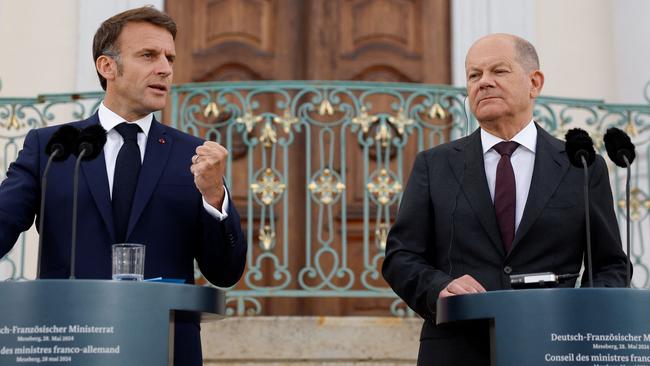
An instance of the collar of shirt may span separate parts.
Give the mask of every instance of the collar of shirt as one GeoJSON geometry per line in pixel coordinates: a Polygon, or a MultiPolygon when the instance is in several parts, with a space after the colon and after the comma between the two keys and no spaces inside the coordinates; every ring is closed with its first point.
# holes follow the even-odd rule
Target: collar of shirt
{"type": "MultiPolygon", "coordinates": [[[[109,109],[101,102],[98,110],[98,114],[101,126],[107,131],[107,139],[103,149],[106,168],[109,186],[109,191],[112,196],[113,183],[116,161],[120,149],[123,144],[124,140],[114,127],[126,120],[109,109]]],[[[140,150],[141,162],[143,162],[144,158],[147,140],[147,135],[151,126],[154,114],[150,114],[139,120],[131,122],[138,124],[142,131],[137,135],[138,145],[140,150]]]]}
{"type": "MultiPolygon", "coordinates": [[[[516,191],[515,224],[515,228],[518,229],[527,200],[534,168],[535,155],[537,139],[537,129],[532,120],[524,128],[511,139],[525,148],[521,149],[516,149],[511,158],[511,161],[515,175],[516,191]]],[[[494,201],[497,165],[500,159],[499,153],[494,150],[493,146],[504,140],[489,133],[481,128],[481,138],[486,179],[492,200],[494,201]]]]}
{"type": "MultiPolygon", "coordinates": [[[[532,120],[510,140],[518,143],[534,154],[536,150],[537,136],[537,129],[534,122],[532,120]]],[[[493,146],[500,142],[505,141],[499,137],[493,135],[483,129],[480,129],[482,146],[484,155],[493,148],[493,146]]]]}
{"type": "MultiPolygon", "coordinates": [[[[103,102],[99,105],[98,114],[101,126],[109,133],[113,131],[117,133],[117,131],[113,130],[115,126],[121,123],[126,121],[126,119],[120,116],[106,107],[103,102]]],[[[138,120],[129,122],[137,124],[146,137],[150,129],[153,118],[153,113],[151,113],[146,116],[138,120]]]]}

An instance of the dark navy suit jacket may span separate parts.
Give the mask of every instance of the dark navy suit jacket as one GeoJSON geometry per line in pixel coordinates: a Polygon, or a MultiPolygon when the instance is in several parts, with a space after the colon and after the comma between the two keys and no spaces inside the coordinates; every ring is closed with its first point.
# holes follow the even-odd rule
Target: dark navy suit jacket
{"type": "MultiPolygon", "coordinates": [[[[227,219],[220,221],[209,215],[203,207],[202,196],[195,186],[193,176],[190,171],[191,159],[202,140],[161,124],[154,119],[151,126],[128,227],[126,241],[146,244],[145,278],[161,277],[185,279],[186,283],[194,283],[193,259],[196,259],[203,275],[214,285],[225,287],[234,285],[242,275],[245,264],[246,245],[238,214],[231,199],[227,219]]],[[[94,160],[82,163],[79,184],[76,279],[111,279],[111,245],[116,242],[104,152],[94,160]]],[[[30,131],[16,161],[10,165],[6,178],[0,186],[0,256],[5,255],[12,247],[20,234],[31,226],[40,208],[41,179],[47,157],[44,151],[46,144],[59,125],[30,131]]],[[[44,240],[41,258],[41,278],[65,278],[69,277],[74,155],[64,161],[53,164],[48,175],[48,184],[43,227],[38,229],[44,240]]],[[[180,319],[176,326],[175,339],[175,365],[201,365],[200,331],[198,321],[180,319]]],[[[75,127],[82,128],[99,123],[97,114],[85,120],[71,123],[75,127]]]]}
{"type": "MultiPolygon", "coordinates": [[[[387,281],[397,294],[415,311],[425,319],[422,331],[419,365],[489,365],[489,339],[486,324],[439,326],[435,324],[436,301],[439,293],[455,278],[469,273],[487,290],[511,289],[509,275],[549,271],[559,274],[579,273],[586,248],[585,221],[583,193],[583,170],[570,165],[563,143],[536,125],[538,136],[532,180],[521,222],[516,233],[511,251],[506,254],[501,238],[486,178],[481,140],[479,130],[467,137],[419,153],[413,167],[396,220],[389,233],[382,271],[387,281]]],[[[590,209],[594,286],[609,287],[623,287],[626,283],[626,257],[622,249],[606,164],[600,155],[589,169],[590,209]]],[[[586,270],[581,283],[587,283],[586,270]]],[[[563,285],[574,287],[574,280],[563,285]]]]}

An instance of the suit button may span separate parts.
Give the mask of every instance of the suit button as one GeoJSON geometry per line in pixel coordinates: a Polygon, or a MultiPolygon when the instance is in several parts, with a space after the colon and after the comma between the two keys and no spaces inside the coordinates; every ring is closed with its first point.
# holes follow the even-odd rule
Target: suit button
{"type": "Polygon", "coordinates": [[[504,273],[506,274],[510,274],[512,272],[512,268],[509,266],[505,266],[503,269],[504,273]]]}

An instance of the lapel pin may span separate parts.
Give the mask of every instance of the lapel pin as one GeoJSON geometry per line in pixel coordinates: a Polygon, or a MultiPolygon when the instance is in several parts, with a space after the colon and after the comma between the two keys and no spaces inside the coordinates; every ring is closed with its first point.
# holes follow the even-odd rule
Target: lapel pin
{"type": "Polygon", "coordinates": [[[165,144],[166,142],[167,141],[163,138],[159,138],[158,142],[161,144],[165,144]]]}

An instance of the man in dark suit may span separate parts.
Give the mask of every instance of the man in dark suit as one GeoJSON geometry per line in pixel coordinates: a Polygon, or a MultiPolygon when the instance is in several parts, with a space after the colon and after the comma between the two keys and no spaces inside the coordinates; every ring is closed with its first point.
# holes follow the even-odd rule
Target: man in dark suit
{"type": "MultiPolygon", "coordinates": [[[[246,245],[238,214],[223,183],[227,152],[221,145],[185,134],[156,121],[153,112],[164,108],[172,80],[176,26],[169,16],[151,7],[128,10],[105,21],[95,35],[93,51],[100,82],[106,93],[98,112],[88,119],[70,124],[78,129],[99,124],[107,131],[107,141],[96,160],[82,162],[79,186],[79,206],[76,278],[111,279],[111,244],[122,242],[146,244],[145,277],[179,278],[194,284],[194,259],[196,259],[204,276],[215,285],[225,287],[234,285],[242,275],[245,264],[246,245]]],[[[19,157],[9,168],[6,179],[0,187],[0,256],[11,249],[20,233],[30,227],[41,204],[45,204],[44,225],[38,229],[44,240],[41,259],[41,278],[68,278],[70,263],[73,157],[51,167],[46,202],[40,202],[40,182],[47,157],[44,147],[58,126],[29,131],[19,157]]],[[[180,318],[175,327],[175,365],[201,365],[200,329],[197,320],[180,318]]]]}
{"type": "MultiPolygon", "coordinates": [[[[493,34],[478,40],[469,50],[466,59],[467,90],[471,109],[481,128],[468,136],[418,154],[402,200],[400,210],[388,237],[383,275],[398,295],[424,319],[418,365],[489,365],[488,322],[479,322],[451,325],[435,325],[435,315],[437,298],[510,288],[509,275],[549,271],[559,274],[579,273],[585,252],[586,242],[583,194],[583,170],[571,166],[564,149],[564,142],[552,137],[533,121],[534,102],[543,87],[544,79],[534,47],[527,41],[513,35],[493,34]]],[[[594,286],[625,286],[626,259],[621,246],[606,165],[600,155],[589,169],[594,286]]],[[[576,280],[563,284],[573,287],[576,280]]],[[[586,270],[582,282],[587,283],[586,270]]]]}

